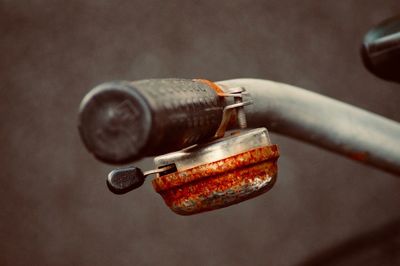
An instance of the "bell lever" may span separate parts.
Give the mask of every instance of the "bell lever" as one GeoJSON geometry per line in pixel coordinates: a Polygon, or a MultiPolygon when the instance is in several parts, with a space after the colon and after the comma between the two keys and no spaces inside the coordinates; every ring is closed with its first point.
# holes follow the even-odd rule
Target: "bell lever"
{"type": "Polygon", "coordinates": [[[145,179],[148,175],[164,172],[170,170],[174,166],[170,165],[163,167],[143,172],[141,169],[133,166],[128,166],[130,167],[116,169],[110,172],[106,180],[107,186],[112,193],[121,195],[139,187],[144,183],[145,179]]]}

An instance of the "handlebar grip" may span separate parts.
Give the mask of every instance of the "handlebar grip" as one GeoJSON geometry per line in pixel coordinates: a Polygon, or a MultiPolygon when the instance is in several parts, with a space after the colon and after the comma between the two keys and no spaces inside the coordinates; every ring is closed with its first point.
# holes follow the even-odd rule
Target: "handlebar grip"
{"type": "Polygon", "coordinates": [[[84,98],[80,106],[79,117],[79,130],[83,141],[87,148],[96,158],[108,163],[121,164],[130,162],[146,156],[152,156],[184,148],[212,137],[217,130],[221,121],[225,103],[223,97],[219,97],[211,82],[205,82],[201,80],[169,79],[154,79],[130,82],[126,81],[107,82],[92,89],[84,98]]]}

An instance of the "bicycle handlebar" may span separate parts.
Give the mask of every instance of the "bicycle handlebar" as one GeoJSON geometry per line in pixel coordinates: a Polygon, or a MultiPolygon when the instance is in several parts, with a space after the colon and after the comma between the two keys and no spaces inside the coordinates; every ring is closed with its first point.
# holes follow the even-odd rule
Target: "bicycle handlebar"
{"type": "Polygon", "coordinates": [[[86,147],[100,160],[110,163],[126,163],[148,156],[158,155],[183,148],[212,138],[220,126],[224,107],[228,105],[224,98],[219,96],[219,88],[244,87],[248,93],[247,97],[251,98],[254,104],[244,107],[249,127],[266,127],[272,131],[299,139],[395,174],[400,176],[400,124],[394,121],[339,101],[303,89],[280,83],[254,79],[240,79],[224,81],[214,83],[202,80],[160,79],[129,82],[112,82],[103,84],[93,89],[83,100],[80,108],[79,129],[86,147]]]}
{"type": "Polygon", "coordinates": [[[249,127],[266,127],[271,131],[303,141],[345,156],[349,158],[375,167],[400,176],[400,123],[340,101],[297,87],[282,83],[259,79],[235,79],[218,82],[216,84],[228,87],[245,87],[254,103],[245,107],[246,114],[249,127]]]}

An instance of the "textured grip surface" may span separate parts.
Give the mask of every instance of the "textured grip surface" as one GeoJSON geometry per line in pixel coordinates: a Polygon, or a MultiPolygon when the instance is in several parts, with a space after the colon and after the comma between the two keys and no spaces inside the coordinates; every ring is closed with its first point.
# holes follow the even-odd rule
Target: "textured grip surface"
{"type": "Polygon", "coordinates": [[[223,98],[218,96],[214,89],[205,83],[198,81],[179,79],[156,79],[131,82],[111,82],[100,85],[95,88],[83,99],[80,110],[79,125],[81,136],[86,146],[98,159],[110,163],[127,163],[147,156],[156,155],[180,149],[193,144],[206,140],[214,135],[221,121],[224,104],[223,98]]]}

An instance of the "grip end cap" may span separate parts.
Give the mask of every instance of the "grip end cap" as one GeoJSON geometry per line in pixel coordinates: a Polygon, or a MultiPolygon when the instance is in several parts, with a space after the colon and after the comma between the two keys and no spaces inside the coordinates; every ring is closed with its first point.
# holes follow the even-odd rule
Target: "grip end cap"
{"type": "Polygon", "coordinates": [[[90,91],[84,98],[81,103],[79,113],[79,131],[82,139],[86,147],[95,157],[104,162],[114,164],[121,164],[128,163],[143,157],[142,151],[147,144],[149,138],[151,123],[151,112],[145,100],[133,85],[126,81],[115,81],[101,84],[90,91]]]}

